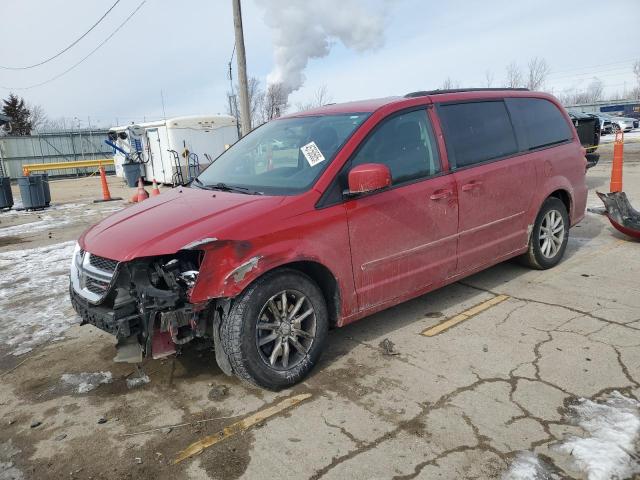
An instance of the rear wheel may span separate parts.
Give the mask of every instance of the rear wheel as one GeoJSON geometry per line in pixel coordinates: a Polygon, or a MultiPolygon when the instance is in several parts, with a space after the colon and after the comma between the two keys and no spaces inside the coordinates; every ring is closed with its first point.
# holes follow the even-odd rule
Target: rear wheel
{"type": "Polygon", "coordinates": [[[280,270],[265,275],[249,287],[235,302],[220,331],[224,348],[230,360],[234,373],[244,380],[264,388],[275,390],[288,387],[302,380],[310,371],[318,360],[326,342],[328,327],[327,309],[320,289],[308,276],[293,270],[280,270]]]}
{"type": "Polygon", "coordinates": [[[546,269],[551,268],[558,264],[562,258],[566,249],[569,233],[569,220],[567,211],[563,202],[557,198],[553,197],[549,197],[544,202],[534,224],[530,237],[528,251],[522,258],[525,264],[533,268],[540,269],[546,269]]]}

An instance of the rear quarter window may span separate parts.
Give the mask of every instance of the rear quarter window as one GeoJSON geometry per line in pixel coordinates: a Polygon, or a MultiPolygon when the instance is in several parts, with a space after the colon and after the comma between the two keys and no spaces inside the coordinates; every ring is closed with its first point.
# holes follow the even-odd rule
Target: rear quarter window
{"type": "Polygon", "coordinates": [[[507,98],[506,103],[510,112],[518,138],[523,150],[532,150],[562,143],[573,138],[572,129],[556,105],[546,99],[532,98],[507,98]]]}
{"type": "Polygon", "coordinates": [[[456,169],[504,157],[516,153],[518,148],[514,131],[505,103],[501,101],[485,101],[454,104],[444,104],[439,106],[438,110],[445,136],[448,154],[452,163],[456,169]]]}

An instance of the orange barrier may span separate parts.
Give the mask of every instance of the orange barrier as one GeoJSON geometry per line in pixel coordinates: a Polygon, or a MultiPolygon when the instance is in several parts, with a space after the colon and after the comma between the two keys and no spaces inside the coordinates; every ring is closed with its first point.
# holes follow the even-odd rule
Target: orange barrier
{"type": "Polygon", "coordinates": [[[610,192],[622,192],[623,168],[623,156],[624,136],[622,132],[618,131],[615,136],[613,156],[612,170],[610,184],[610,192]]]}
{"type": "Polygon", "coordinates": [[[123,200],[119,197],[111,197],[106,177],[106,174],[104,166],[100,165],[99,169],[100,175],[103,198],[101,199],[94,200],[94,203],[106,202],[110,201],[123,200]]]}

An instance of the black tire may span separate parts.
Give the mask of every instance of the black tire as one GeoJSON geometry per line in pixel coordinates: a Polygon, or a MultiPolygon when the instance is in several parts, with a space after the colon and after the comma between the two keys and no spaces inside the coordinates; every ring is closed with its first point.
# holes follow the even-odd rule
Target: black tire
{"type": "MultiPolygon", "coordinates": [[[[292,269],[281,269],[266,274],[248,287],[234,302],[228,316],[221,325],[221,338],[224,350],[230,361],[234,373],[243,380],[260,387],[272,390],[279,390],[293,385],[304,379],[316,364],[325,346],[328,332],[328,317],[326,304],[321,291],[315,282],[305,274],[292,269]],[[261,315],[273,315],[267,305],[268,301],[283,291],[288,292],[292,295],[298,293],[307,298],[307,310],[312,307],[314,313],[308,316],[303,322],[313,317],[315,336],[311,341],[300,336],[298,346],[307,341],[308,351],[304,355],[297,350],[291,350],[296,360],[295,365],[275,367],[269,364],[270,358],[266,358],[264,351],[269,345],[259,347],[258,342],[265,333],[257,328],[258,320],[264,321],[263,326],[274,324],[261,315]]],[[[284,364],[284,355],[280,354],[280,362],[284,364]]],[[[282,303],[275,305],[281,309],[282,303]]],[[[276,349],[275,342],[271,352],[276,349]]]]}
{"type": "Polygon", "coordinates": [[[549,197],[544,202],[539,212],[530,235],[528,251],[521,258],[522,262],[529,267],[541,270],[552,268],[560,262],[564,254],[568,240],[569,234],[569,220],[567,210],[563,202],[557,198],[553,197],[549,197]],[[559,246],[555,243],[557,249],[553,254],[544,247],[544,238],[540,239],[543,232],[543,222],[547,223],[550,212],[555,212],[562,218],[563,233],[562,240],[559,246]]]}

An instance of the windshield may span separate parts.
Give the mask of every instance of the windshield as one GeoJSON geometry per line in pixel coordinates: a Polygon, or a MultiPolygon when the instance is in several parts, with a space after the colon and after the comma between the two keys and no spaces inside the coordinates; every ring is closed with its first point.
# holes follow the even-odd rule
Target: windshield
{"type": "Polygon", "coordinates": [[[271,121],[245,136],[215,160],[194,182],[193,186],[200,188],[214,188],[245,193],[283,195],[299,193],[307,190],[330,163],[339,149],[353,132],[366,120],[370,113],[355,113],[349,114],[288,118],[271,121]]]}

